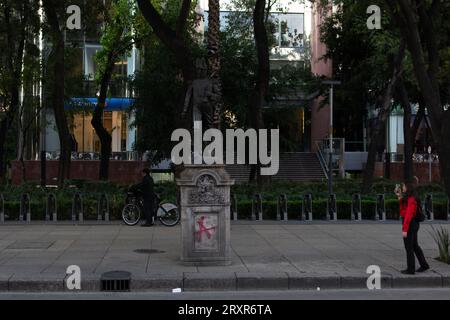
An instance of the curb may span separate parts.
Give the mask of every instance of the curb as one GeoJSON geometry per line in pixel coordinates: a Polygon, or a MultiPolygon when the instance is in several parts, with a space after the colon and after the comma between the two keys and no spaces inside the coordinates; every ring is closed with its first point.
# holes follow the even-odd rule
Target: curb
{"type": "MultiPolygon", "coordinates": [[[[131,276],[130,291],[171,291],[176,288],[180,288],[184,291],[211,291],[266,290],[304,290],[349,289],[367,289],[366,283],[368,275],[345,272],[341,273],[319,274],[297,273],[263,273],[241,272],[220,274],[216,273],[186,273],[164,274],[136,274],[131,276]]],[[[79,290],[70,290],[66,288],[64,276],[48,275],[41,274],[36,277],[18,275],[0,276],[0,292],[10,291],[15,292],[71,292],[79,290]]],[[[443,274],[433,271],[424,274],[409,276],[396,272],[382,275],[381,284],[381,289],[416,288],[450,288],[450,278],[447,274],[443,274]]],[[[81,278],[81,292],[100,292],[100,274],[92,274],[81,278]]]]}

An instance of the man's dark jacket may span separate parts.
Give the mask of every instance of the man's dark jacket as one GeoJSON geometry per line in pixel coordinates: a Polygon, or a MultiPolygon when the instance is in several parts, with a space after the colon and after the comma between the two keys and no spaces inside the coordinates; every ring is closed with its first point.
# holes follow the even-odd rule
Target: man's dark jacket
{"type": "Polygon", "coordinates": [[[142,182],[138,183],[134,187],[142,192],[142,196],[144,200],[152,200],[154,197],[154,182],[151,176],[146,174],[143,178],[142,182]]]}

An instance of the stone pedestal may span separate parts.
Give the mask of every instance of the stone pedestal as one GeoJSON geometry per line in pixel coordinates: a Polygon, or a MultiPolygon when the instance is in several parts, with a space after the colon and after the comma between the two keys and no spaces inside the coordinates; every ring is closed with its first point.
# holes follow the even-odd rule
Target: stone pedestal
{"type": "Polygon", "coordinates": [[[186,165],[182,171],[177,175],[176,181],[179,188],[179,202],[181,214],[182,244],[181,260],[183,264],[190,265],[227,265],[231,263],[230,254],[230,186],[234,184],[225,170],[225,166],[219,165],[186,165]]]}

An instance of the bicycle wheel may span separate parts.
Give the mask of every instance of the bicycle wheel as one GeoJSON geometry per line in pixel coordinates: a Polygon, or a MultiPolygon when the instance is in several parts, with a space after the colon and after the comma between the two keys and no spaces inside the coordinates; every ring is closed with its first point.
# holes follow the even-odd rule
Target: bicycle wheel
{"type": "Polygon", "coordinates": [[[136,204],[130,203],[125,206],[122,211],[122,218],[125,224],[131,226],[135,225],[139,222],[140,218],[140,210],[138,206],[136,204]]]}
{"type": "Polygon", "coordinates": [[[159,219],[162,224],[166,226],[171,227],[175,226],[179,222],[181,217],[180,216],[178,208],[174,205],[171,209],[167,210],[166,210],[162,207],[160,207],[161,213],[159,216],[159,219]]]}

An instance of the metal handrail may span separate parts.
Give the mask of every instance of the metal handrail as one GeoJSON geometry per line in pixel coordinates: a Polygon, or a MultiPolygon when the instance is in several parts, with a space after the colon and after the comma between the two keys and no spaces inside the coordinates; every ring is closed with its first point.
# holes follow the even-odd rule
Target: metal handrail
{"type": "MultiPolygon", "coordinates": [[[[333,172],[337,172],[341,173],[343,169],[343,164],[345,144],[345,139],[341,138],[333,138],[333,145],[336,145],[336,142],[338,142],[336,147],[333,147],[333,153],[331,154],[338,156],[340,160],[338,163],[339,167],[335,168],[333,160],[332,168],[333,172]]],[[[329,165],[327,160],[331,152],[329,144],[329,139],[322,139],[315,142],[319,151],[319,160],[323,161],[324,167],[327,173],[328,173],[329,169],[329,165]],[[325,147],[328,146],[328,149],[325,147]]]]}
{"type": "Polygon", "coordinates": [[[323,152],[321,146],[320,146],[318,141],[315,141],[316,146],[318,151],[316,153],[318,156],[319,161],[321,165],[323,171],[327,179],[329,178],[328,170],[328,166],[327,163],[324,158],[323,152]]]}

